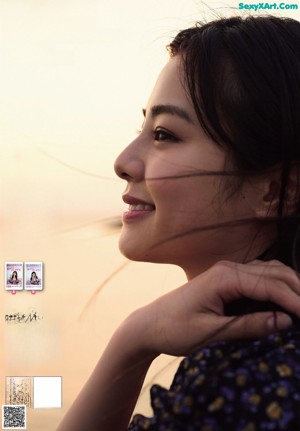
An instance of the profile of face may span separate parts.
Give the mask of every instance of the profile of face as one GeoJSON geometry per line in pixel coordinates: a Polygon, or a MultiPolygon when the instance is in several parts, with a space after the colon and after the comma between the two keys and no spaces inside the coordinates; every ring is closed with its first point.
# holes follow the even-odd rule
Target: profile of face
{"type": "Polygon", "coordinates": [[[122,200],[129,205],[128,211],[123,214],[123,225],[119,244],[121,252],[128,258],[133,260],[175,264],[181,266],[190,278],[222,259],[241,261],[246,258],[253,259],[268,245],[265,238],[260,237],[260,241],[249,250],[249,246],[257,232],[256,222],[241,224],[228,228],[228,222],[256,217],[259,208],[259,183],[252,181],[244,181],[238,192],[232,194],[228,193],[228,183],[235,180],[223,174],[234,169],[234,165],[227,150],[213,141],[203,130],[200,125],[188,94],[183,85],[183,79],[181,57],[177,55],[169,60],[159,76],[144,113],[145,117],[141,132],[133,142],[120,154],[115,163],[115,172],[128,183],[122,200]]]}

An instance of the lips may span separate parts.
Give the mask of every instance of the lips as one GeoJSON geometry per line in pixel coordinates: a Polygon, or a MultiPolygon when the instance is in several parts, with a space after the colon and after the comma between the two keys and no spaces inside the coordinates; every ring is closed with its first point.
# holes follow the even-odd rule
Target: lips
{"type": "Polygon", "coordinates": [[[122,197],[123,201],[127,204],[129,205],[129,209],[140,210],[151,210],[155,209],[155,205],[150,202],[148,202],[145,200],[126,194],[125,193],[122,197]]]}
{"type": "Polygon", "coordinates": [[[155,210],[155,205],[142,199],[125,194],[122,198],[124,202],[128,204],[129,205],[129,209],[123,215],[123,221],[126,222],[141,219],[141,218],[150,214],[155,210]]]}

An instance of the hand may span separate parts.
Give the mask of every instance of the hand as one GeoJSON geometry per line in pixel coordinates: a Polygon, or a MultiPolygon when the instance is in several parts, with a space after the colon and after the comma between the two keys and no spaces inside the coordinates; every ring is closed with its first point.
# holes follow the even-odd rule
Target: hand
{"type": "Polygon", "coordinates": [[[212,341],[243,338],[262,337],[277,330],[286,328],[292,324],[291,319],[287,314],[280,312],[261,312],[235,317],[224,316],[224,305],[240,298],[249,298],[260,301],[269,301],[279,305],[290,313],[300,317],[300,282],[295,271],[278,261],[273,260],[266,262],[256,260],[246,264],[242,264],[225,261],[220,261],[205,272],[199,275],[184,285],[163,296],[146,306],[135,311],[126,321],[130,326],[129,330],[138,346],[154,356],[163,353],[178,356],[185,355],[212,341]]]}

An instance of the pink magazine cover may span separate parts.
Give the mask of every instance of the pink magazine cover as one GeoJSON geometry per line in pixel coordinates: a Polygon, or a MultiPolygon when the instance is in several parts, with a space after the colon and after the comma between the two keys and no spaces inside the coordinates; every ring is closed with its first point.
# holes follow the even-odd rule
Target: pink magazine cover
{"type": "Polygon", "coordinates": [[[25,290],[29,290],[33,291],[38,290],[43,290],[43,263],[41,262],[25,262],[25,290]]]}
{"type": "Polygon", "coordinates": [[[23,290],[24,286],[23,285],[23,262],[6,262],[5,265],[5,289],[11,291],[23,290]]]}

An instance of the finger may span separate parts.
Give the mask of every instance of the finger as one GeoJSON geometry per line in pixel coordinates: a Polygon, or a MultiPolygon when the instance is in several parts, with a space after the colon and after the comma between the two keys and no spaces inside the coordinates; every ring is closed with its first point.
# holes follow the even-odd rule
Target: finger
{"type": "Polygon", "coordinates": [[[250,273],[255,274],[261,274],[267,276],[274,277],[285,281],[291,283],[293,287],[300,291],[300,279],[299,275],[295,270],[288,266],[277,260],[272,260],[263,262],[255,260],[247,264],[237,264],[236,268],[242,272],[250,273]]]}
{"type": "Polygon", "coordinates": [[[300,317],[300,297],[299,293],[290,288],[290,286],[280,280],[277,280],[260,276],[248,276],[243,279],[239,277],[238,283],[234,289],[229,285],[221,291],[219,291],[220,296],[225,304],[240,298],[247,298],[258,301],[265,301],[274,303],[291,313],[300,317]]]}
{"type": "MultiPolygon", "coordinates": [[[[220,262],[216,265],[215,269],[219,275],[219,279],[216,284],[217,288],[222,296],[229,295],[228,300],[237,299],[236,295],[251,297],[254,299],[260,299],[257,295],[265,296],[269,289],[271,295],[272,292],[272,285],[276,285],[280,282],[282,287],[283,285],[288,293],[289,290],[300,296],[300,281],[295,271],[283,264],[277,264],[278,261],[271,261],[267,264],[262,265],[260,264],[238,264],[230,262],[220,262]],[[257,291],[258,287],[265,289],[261,292],[257,291]],[[231,293],[234,297],[230,297],[231,293]]],[[[262,298],[262,300],[267,300],[267,298],[262,298]]]]}
{"type": "Polygon", "coordinates": [[[248,268],[247,267],[251,265],[251,271],[255,272],[260,273],[265,276],[272,277],[279,279],[289,284],[291,288],[300,293],[300,279],[299,274],[295,270],[288,266],[277,260],[272,260],[263,262],[255,260],[250,263],[238,268],[247,272],[248,268]]]}
{"type": "Polygon", "coordinates": [[[295,306],[295,310],[299,309],[300,301],[300,297],[299,293],[292,288],[287,282],[279,279],[268,277],[257,276],[255,277],[251,277],[251,282],[249,279],[247,284],[245,283],[239,285],[238,289],[242,295],[255,300],[255,299],[263,301],[269,301],[278,303],[278,305],[288,305],[293,307],[293,302],[295,306]]]}
{"type": "Polygon", "coordinates": [[[224,320],[223,329],[216,336],[218,340],[222,339],[224,340],[256,338],[261,338],[278,331],[286,329],[292,325],[292,320],[290,316],[281,312],[260,312],[258,313],[253,313],[228,319],[224,320]]]}
{"type": "Polygon", "coordinates": [[[228,261],[224,261],[218,262],[215,266],[221,265],[222,266],[227,266],[228,268],[235,269],[242,272],[254,274],[265,274],[276,277],[281,278],[287,278],[297,282],[299,282],[300,278],[300,274],[296,271],[290,267],[284,264],[278,260],[273,259],[268,261],[254,260],[247,263],[237,263],[228,261]]]}
{"type": "Polygon", "coordinates": [[[270,265],[270,264],[274,266],[280,266],[285,265],[280,261],[275,259],[263,261],[264,260],[255,259],[251,261],[246,263],[248,265],[258,265],[256,264],[265,265],[270,265]]]}

